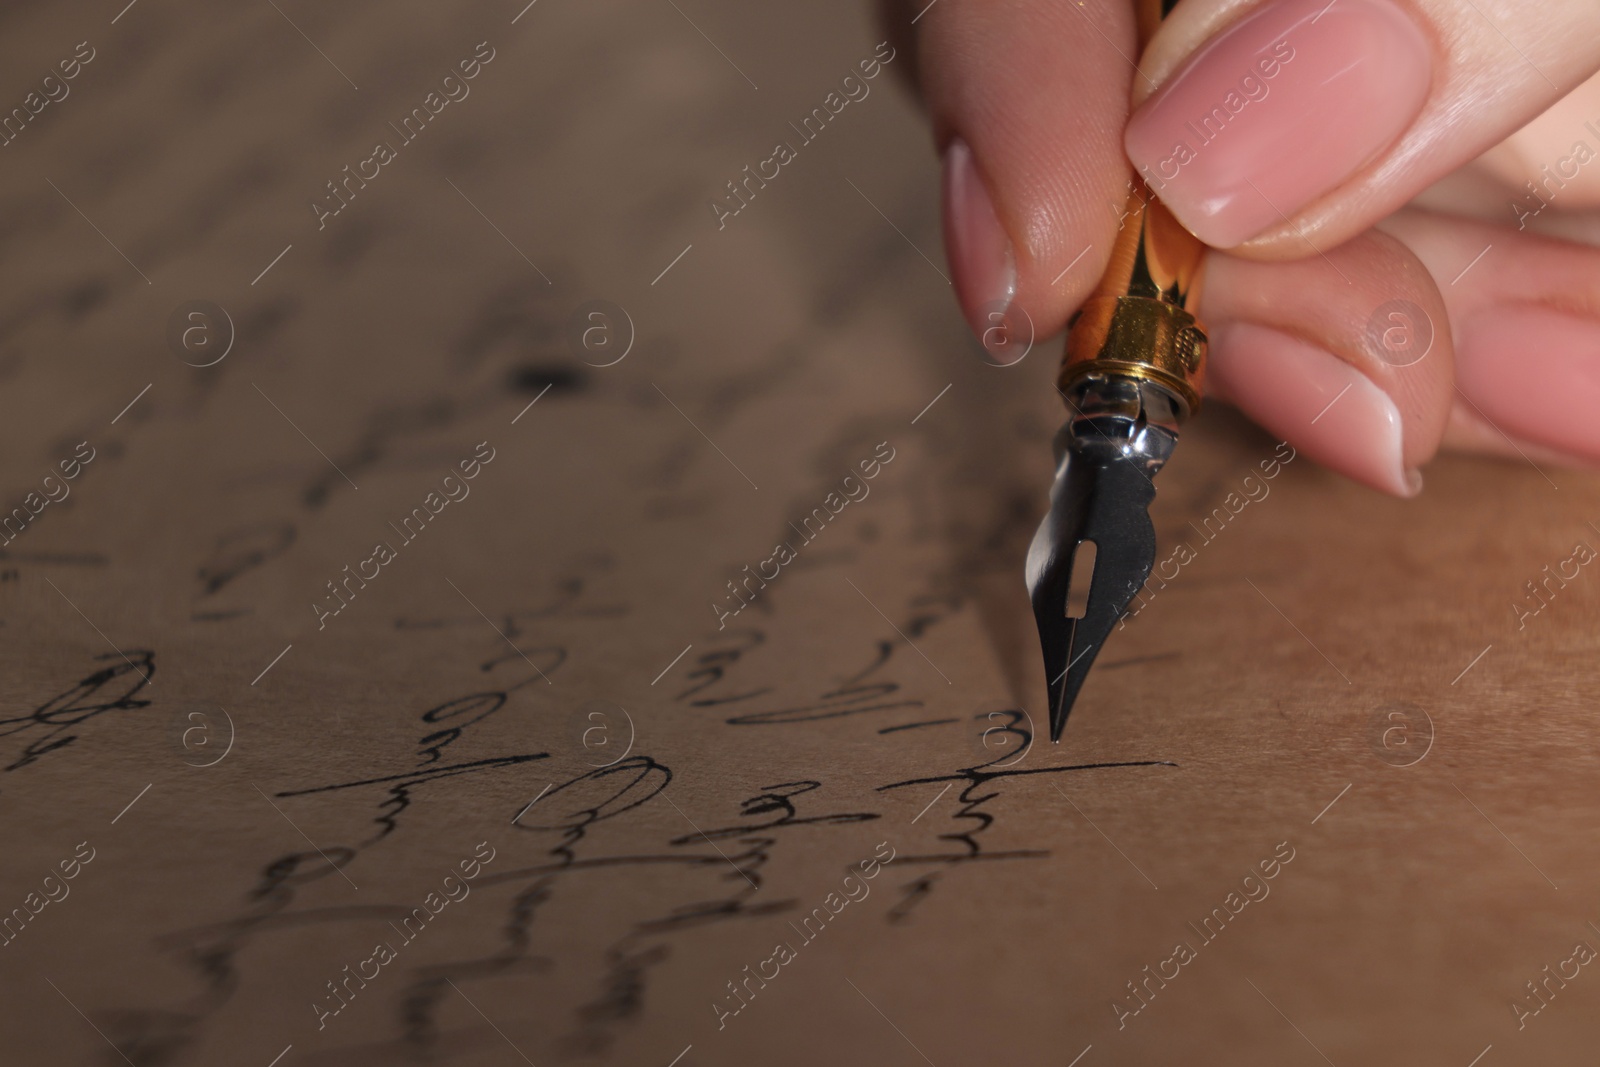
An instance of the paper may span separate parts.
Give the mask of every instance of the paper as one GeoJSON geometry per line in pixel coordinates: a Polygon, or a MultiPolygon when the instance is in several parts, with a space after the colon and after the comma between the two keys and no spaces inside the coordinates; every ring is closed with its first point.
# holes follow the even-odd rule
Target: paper
{"type": "Polygon", "coordinates": [[[298,3],[205,9],[143,1],[117,12],[41,7],[8,18],[6,99],[31,115],[4,148],[7,283],[0,300],[7,515],[0,562],[3,1060],[21,1064],[844,1064],[1461,1063],[1550,1062],[1591,1044],[1597,865],[1586,846],[1595,793],[1588,677],[1598,588],[1577,547],[1595,545],[1592,477],[1517,463],[1439,462],[1417,503],[1386,501],[1319,470],[1217,407],[1201,414],[1158,484],[1158,577],[1100,659],[1059,748],[1029,740],[1044,721],[1038,649],[1022,583],[1022,553],[1046,502],[1057,339],[1000,370],[969,341],[942,273],[935,159],[892,55],[860,6],[461,4],[342,11],[298,3]]]}

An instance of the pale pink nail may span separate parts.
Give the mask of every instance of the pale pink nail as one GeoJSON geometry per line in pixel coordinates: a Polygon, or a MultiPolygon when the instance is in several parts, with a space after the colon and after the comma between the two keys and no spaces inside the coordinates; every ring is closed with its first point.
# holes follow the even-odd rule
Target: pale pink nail
{"type": "Polygon", "coordinates": [[[1473,403],[1467,409],[1507,435],[1600,461],[1600,357],[1600,321],[1529,305],[1500,305],[1485,310],[1463,322],[1455,356],[1459,390],[1473,403]]]}
{"type": "Polygon", "coordinates": [[[1184,225],[1211,246],[1230,248],[1277,224],[1333,189],[1390,144],[1412,123],[1428,94],[1432,77],[1432,51],[1420,28],[1390,0],[1275,0],[1245,17],[1202,46],[1134,115],[1126,131],[1126,147],[1133,164],[1184,225]]]}
{"type": "Polygon", "coordinates": [[[1286,334],[1248,322],[1234,322],[1214,330],[1207,374],[1208,386],[1224,396],[1257,423],[1316,462],[1374,488],[1407,498],[1421,489],[1421,474],[1406,468],[1403,458],[1402,420],[1395,403],[1372,380],[1334,354],[1286,334]]]}
{"type": "Polygon", "coordinates": [[[1016,292],[1016,268],[1011,243],[999,220],[967,142],[956,137],[945,151],[943,167],[943,221],[947,251],[957,295],[970,327],[981,341],[994,316],[1004,317],[1016,292]]]}

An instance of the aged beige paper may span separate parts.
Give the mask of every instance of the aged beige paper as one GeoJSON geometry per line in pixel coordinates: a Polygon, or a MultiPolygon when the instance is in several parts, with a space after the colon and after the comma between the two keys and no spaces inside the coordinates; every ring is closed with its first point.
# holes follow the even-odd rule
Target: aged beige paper
{"type": "Polygon", "coordinates": [[[860,5],[588,4],[222,5],[142,0],[126,8],[35,4],[4,13],[5,94],[29,115],[1,151],[0,432],[9,525],[0,536],[0,828],[0,1063],[88,1065],[671,1064],[1485,1064],[1576,1062],[1594,1044],[1600,912],[1592,701],[1600,502],[1592,476],[1513,463],[1441,461],[1418,502],[1399,504],[1340,481],[1219,409],[1204,412],[1158,484],[1159,576],[1100,660],[1060,747],[1033,742],[1044,690],[1021,574],[1023,550],[1046,501],[1057,341],[1000,370],[969,342],[941,271],[934,158],[895,64],[860,5]]]}

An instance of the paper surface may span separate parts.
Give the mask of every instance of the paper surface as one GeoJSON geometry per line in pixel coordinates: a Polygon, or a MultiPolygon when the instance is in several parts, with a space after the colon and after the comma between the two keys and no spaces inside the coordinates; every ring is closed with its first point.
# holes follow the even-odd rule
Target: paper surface
{"type": "Polygon", "coordinates": [[[1026,745],[1044,697],[1021,557],[1046,500],[1058,340],[1000,370],[968,339],[942,272],[935,161],[894,59],[863,81],[880,39],[859,5],[499,4],[211,7],[144,0],[123,10],[44,6],[5,13],[6,103],[19,106],[86,43],[93,54],[1,151],[6,277],[0,310],[8,527],[0,567],[0,750],[2,1059],[17,1064],[815,1064],[1473,1063],[1560,1062],[1592,1046],[1600,864],[1593,855],[1592,640],[1600,587],[1576,551],[1600,540],[1594,478],[1517,463],[1439,462],[1418,502],[1387,501],[1312,467],[1219,408],[1201,414],[1157,485],[1158,582],[1102,655],[1060,746],[1026,745]]]}

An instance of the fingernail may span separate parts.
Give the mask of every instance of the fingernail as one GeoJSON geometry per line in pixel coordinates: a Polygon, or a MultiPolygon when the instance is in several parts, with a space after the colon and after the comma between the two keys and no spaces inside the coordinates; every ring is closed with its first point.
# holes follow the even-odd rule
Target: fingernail
{"type": "Polygon", "coordinates": [[[1211,246],[1229,248],[1283,221],[1338,185],[1396,139],[1416,117],[1431,87],[1432,59],[1428,41],[1415,23],[1390,0],[1276,0],[1245,17],[1202,46],[1133,116],[1126,133],[1126,150],[1138,170],[1184,225],[1211,246]]]}
{"type": "Polygon", "coordinates": [[[947,251],[958,299],[972,331],[981,341],[990,323],[990,316],[1003,317],[1014,297],[1016,288],[1016,268],[1011,242],[1001,224],[967,142],[956,137],[946,150],[943,165],[943,221],[947,251]]]}
{"type": "Polygon", "coordinates": [[[1458,388],[1494,427],[1513,437],[1593,459],[1600,459],[1600,422],[1594,415],[1600,408],[1600,321],[1529,305],[1499,305],[1464,320],[1455,357],[1458,388]]]}
{"type": "Polygon", "coordinates": [[[1396,404],[1368,377],[1333,353],[1278,331],[1247,322],[1233,322],[1215,329],[1207,373],[1208,389],[1218,392],[1265,429],[1286,441],[1313,460],[1362,483],[1402,497],[1415,496],[1421,489],[1421,474],[1404,466],[1402,420],[1396,404]]]}

